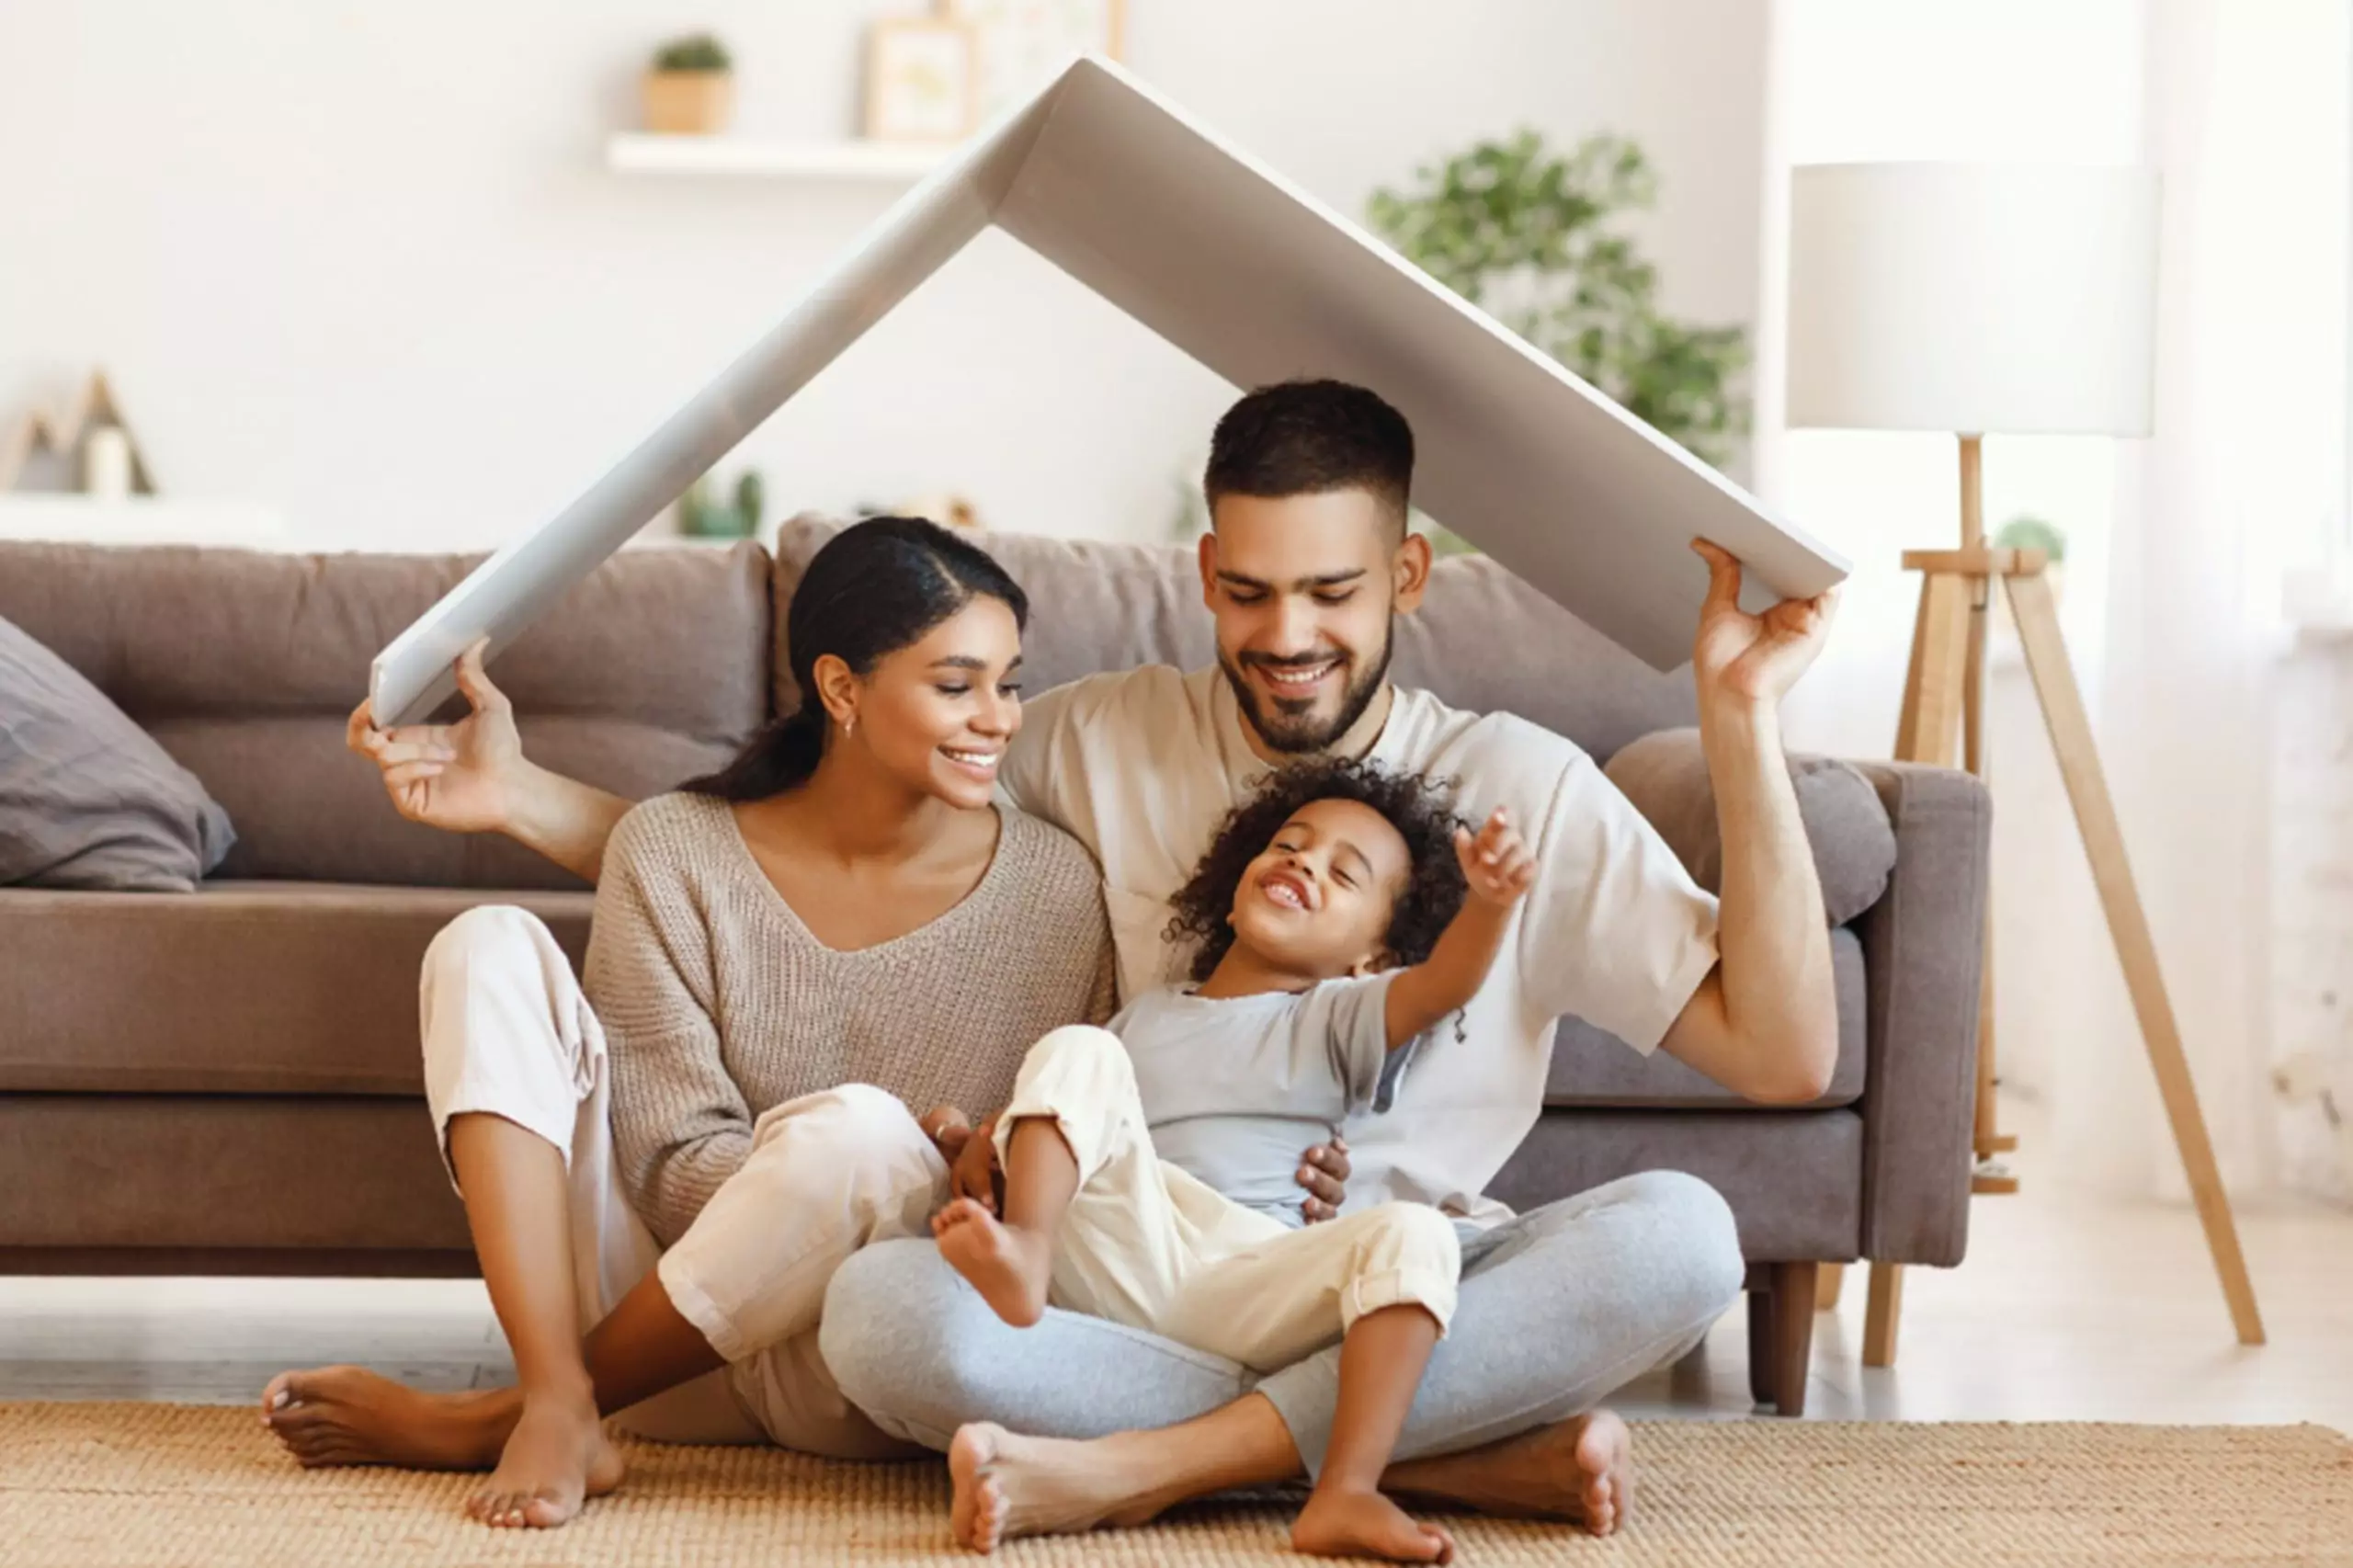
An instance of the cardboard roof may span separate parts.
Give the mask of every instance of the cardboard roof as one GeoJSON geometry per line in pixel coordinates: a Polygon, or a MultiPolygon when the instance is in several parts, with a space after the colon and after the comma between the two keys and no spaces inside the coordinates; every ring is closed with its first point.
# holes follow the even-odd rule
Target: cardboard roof
{"type": "Polygon", "coordinates": [[[1369,385],[1401,409],[1416,431],[1416,504],[1604,633],[1663,670],[1687,660],[1706,577],[1687,541],[1704,535],[1738,555],[1749,568],[1745,604],[1817,593],[1845,577],[1847,563],[1311,196],[1213,135],[1114,62],[1083,57],[906,194],[777,325],[562,514],[497,553],[378,656],[371,690],[379,722],[412,722],[454,690],[448,665],[478,635],[500,647],[637,530],[992,222],[1235,385],[1246,388],[1305,374],[1369,385]]]}

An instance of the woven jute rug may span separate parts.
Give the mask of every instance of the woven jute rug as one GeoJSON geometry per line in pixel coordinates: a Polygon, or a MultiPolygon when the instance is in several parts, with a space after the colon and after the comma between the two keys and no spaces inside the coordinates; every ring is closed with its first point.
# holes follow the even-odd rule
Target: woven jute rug
{"type": "MultiPolygon", "coordinates": [[[[1641,1478],[1632,1528],[1599,1542],[1561,1527],[1450,1517],[1465,1563],[1876,1565],[2353,1564],[2353,1442],[2323,1427],[1822,1424],[1757,1421],[1635,1424],[1641,1478]]],[[[0,1403],[0,1563],[13,1565],[299,1565],[302,1568],[373,1568],[379,1564],[874,1565],[953,1562],[944,1466],[830,1464],[773,1450],[631,1445],[628,1484],[558,1532],[488,1531],[459,1512],[472,1477],[373,1470],[301,1471],[244,1409],[133,1404],[0,1403]]],[[[1152,1564],[1180,1568],[1286,1562],[1286,1509],[1272,1504],[1198,1506],[1145,1529],[1008,1544],[999,1560],[1017,1564],[1152,1564]]]]}

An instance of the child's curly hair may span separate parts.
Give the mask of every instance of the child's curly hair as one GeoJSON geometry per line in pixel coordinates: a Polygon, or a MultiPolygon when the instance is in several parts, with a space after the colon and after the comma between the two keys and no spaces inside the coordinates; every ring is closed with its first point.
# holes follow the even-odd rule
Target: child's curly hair
{"type": "Polygon", "coordinates": [[[1394,904],[1383,943],[1401,966],[1423,962],[1461,906],[1468,890],[1454,847],[1455,830],[1467,825],[1451,810],[1452,781],[1390,772],[1369,761],[1325,759],[1291,765],[1271,776],[1254,797],[1231,812],[1192,876],[1171,900],[1174,915],[1164,935],[1171,943],[1199,942],[1190,974],[1195,983],[1206,982],[1230,949],[1234,934],[1228,921],[1245,869],[1299,810],[1320,799],[1341,799],[1359,802],[1377,812],[1400,832],[1410,854],[1411,874],[1394,904]]]}

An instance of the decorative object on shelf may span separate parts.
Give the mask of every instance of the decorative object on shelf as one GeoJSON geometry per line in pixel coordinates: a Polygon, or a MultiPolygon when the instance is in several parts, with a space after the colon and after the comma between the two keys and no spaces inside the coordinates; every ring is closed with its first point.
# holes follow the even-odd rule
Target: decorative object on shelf
{"type": "Polygon", "coordinates": [[[675,40],[661,48],[642,82],[642,109],[646,131],[665,134],[715,134],[724,131],[732,119],[733,94],[731,56],[715,37],[706,33],[675,40]]]}
{"type": "Polygon", "coordinates": [[[756,470],[746,470],[737,478],[732,503],[715,500],[710,474],[693,483],[677,502],[678,531],[688,537],[720,539],[745,539],[757,534],[764,505],[764,482],[756,470]]]}
{"type": "Polygon", "coordinates": [[[1092,53],[1114,60],[1120,58],[1124,24],[1123,0],[943,0],[942,14],[970,28],[975,40],[977,115],[983,119],[1026,99],[1061,70],[1074,54],[1092,53]]]}
{"type": "Polygon", "coordinates": [[[1702,326],[1666,317],[1657,308],[1657,271],[1624,231],[1623,215],[1654,206],[1658,182],[1639,145],[1620,136],[1589,136],[1564,157],[1553,155],[1539,133],[1524,129],[1506,141],[1489,141],[1417,173],[1415,188],[1376,190],[1368,204],[1368,224],[1401,254],[1695,456],[1721,468],[1748,428],[1748,403],[1736,383],[1750,361],[1746,334],[1739,325],[1702,326]]]}
{"type": "MultiPolygon", "coordinates": [[[[2265,1343],[2259,1311],[2084,703],[2064,645],[2042,550],[1988,547],[1982,521],[1982,433],[2148,435],[2152,429],[2159,176],[2139,167],[1920,164],[1813,165],[1794,170],[1790,213],[1788,423],[1794,427],[1947,431],[1959,437],[1960,549],[1904,552],[1904,564],[1924,577],[1894,756],[1986,774],[1984,713],[1989,600],[1996,583],[2006,592],[2150,1061],[2239,1343],[2265,1343]]],[[[1993,971],[1987,942],[1979,1007],[1975,1190],[2014,1192],[2018,1180],[1999,1161],[2018,1142],[1998,1131],[1994,1093],[1993,971]]],[[[1873,1263],[1863,1361],[1892,1365],[1901,1301],[1901,1268],[1873,1263]]]]}
{"type": "Polygon", "coordinates": [[[879,142],[951,142],[967,135],[976,121],[974,34],[961,22],[948,18],[880,20],[870,28],[865,104],[865,135],[879,142]]]}
{"type": "Polygon", "coordinates": [[[855,508],[855,515],[861,518],[884,516],[924,517],[944,526],[976,531],[986,531],[974,503],[961,494],[942,492],[911,498],[893,506],[862,505],[855,508]]]}
{"type": "Polygon", "coordinates": [[[70,491],[77,487],[104,499],[123,499],[131,494],[153,494],[156,487],[121,415],[103,371],[93,371],[75,403],[54,419],[35,412],[26,416],[0,445],[0,493],[15,489],[29,472],[45,471],[43,489],[70,491]]]}

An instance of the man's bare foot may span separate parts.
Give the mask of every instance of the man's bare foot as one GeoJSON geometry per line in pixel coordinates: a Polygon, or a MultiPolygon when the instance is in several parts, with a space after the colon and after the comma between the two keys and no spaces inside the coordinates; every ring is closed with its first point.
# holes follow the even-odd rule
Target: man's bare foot
{"type": "Polygon", "coordinates": [[[953,1491],[951,1523],[956,1540],[968,1549],[985,1553],[1008,1540],[1033,1535],[1079,1533],[1103,1526],[1128,1527],[1145,1523],[1176,1499],[1153,1495],[1146,1489],[1150,1479],[1123,1458],[1133,1445],[1125,1434],[1087,1442],[1020,1437],[993,1424],[976,1423],[959,1428],[949,1453],[953,1491]]]}
{"type": "Polygon", "coordinates": [[[1435,1526],[1419,1523],[1379,1492],[1346,1492],[1318,1487],[1294,1522],[1291,1540],[1294,1550],[1307,1554],[1336,1557],[1374,1556],[1400,1562],[1451,1563],[1456,1545],[1449,1533],[1435,1526]]]}
{"type": "Polygon", "coordinates": [[[1041,1318],[1047,1303],[1051,1260],[1048,1238],[1006,1225],[972,1199],[957,1199],[934,1215],[932,1224],[940,1252],[1004,1321],[1017,1327],[1032,1326],[1041,1318]]]}
{"type": "Polygon", "coordinates": [[[585,1394],[574,1399],[526,1395],[518,1419],[492,1475],[467,1499],[466,1513],[493,1527],[549,1528],[563,1525],[578,1514],[585,1499],[612,1492],[622,1480],[624,1461],[605,1434],[593,1397],[585,1394]]]}
{"type": "Polygon", "coordinates": [[[1599,1410],[1472,1451],[1392,1465],[1382,1479],[1383,1491],[1443,1500],[1489,1514],[1562,1519],[1579,1523],[1596,1536],[1608,1536],[1626,1523],[1632,1503],[1632,1464],[1630,1436],[1622,1420],[1608,1410],[1599,1410]]]}
{"type": "Polygon", "coordinates": [[[450,1395],[426,1394],[356,1366],[280,1373],[268,1383],[262,1399],[262,1420],[303,1466],[376,1465],[439,1470],[489,1469],[495,1463],[522,1408],[516,1390],[450,1395]]]}

